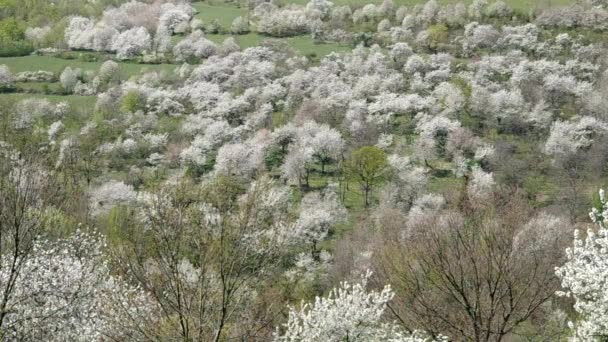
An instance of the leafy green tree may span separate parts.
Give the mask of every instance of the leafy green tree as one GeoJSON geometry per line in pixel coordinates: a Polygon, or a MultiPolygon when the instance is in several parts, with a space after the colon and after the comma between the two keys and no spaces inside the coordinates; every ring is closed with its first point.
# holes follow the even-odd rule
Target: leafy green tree
{"type": "Polygon", "coordinates": [[[25,39],[25,31],[24,24],[14,18],[8,18],[0,21],[0,41],[19,41],[25,39]]]}
{"type": "Polygon", "coordinates": [[[351,158],[345,165],[345,170],[348,177],[359,183],[364,194],[364,203],[365,207],[369,207],[373,189],[379,182],[388,164],[387,157],[384,151],[374,146],[365,146],[353,152],[351,158]]]}
{"type": "Polygon", "coordinates": [[[139,109],[143,109],[143,101],[142,97],[140,93],[136,91],[130,91],[122,98],[121,110],[125,112],[135,112],[139,109]]]}
{"type": "Polygon", "coordinates": [[[440,46],[447,43],[449,39],[449,30],[447,26],[443,24],[431,25],[427,30],[428,36],[427,40],[428,46],[433,52],[436,52],[440,46]]]}

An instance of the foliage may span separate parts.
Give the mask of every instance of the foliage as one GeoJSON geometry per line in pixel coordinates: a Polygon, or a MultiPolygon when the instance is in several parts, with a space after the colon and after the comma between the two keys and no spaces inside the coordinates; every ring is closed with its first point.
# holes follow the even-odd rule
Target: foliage
{"type": "Polygon", "coordinates": [[[388,164],[385,152],[376,147],[370,146],[365,146],[353,152],[350,160],[346,164],[345,169],[350,178],[359,183],[365,195],[364,198],[364,203],[367,208],[370,204],[372,190],[379,181],[388,164]]]}
{"type": "Polygon", "coordinates": [[[129,92],[123,96],[121,105],[121,109],[126,112],[134,112],[141,108],[143,104],[142,103],[142,98],[139,92],[135,91],[130,91],[132,92],[129,92]]]}
{"type": "Polygon", "coordinates": [[[19,56],[27,55],[33,51],[33,45],[25,40],[25,24],[15,18],[10,17],[5,19],[0,20],[0,57],[19,56]]]}

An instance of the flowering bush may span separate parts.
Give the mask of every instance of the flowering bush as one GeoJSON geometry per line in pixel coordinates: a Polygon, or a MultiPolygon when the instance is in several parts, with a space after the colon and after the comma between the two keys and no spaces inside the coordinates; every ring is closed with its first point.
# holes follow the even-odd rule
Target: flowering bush
{"type": "Polygon", "coordinates": [[[186,38],[179,42],[173,49],[173,53],[178,61],[184,61],[190,58],[207,58],[217,53],[217,48],[216,44],[205,38],[202,31],[199,30],[192,33],[186,38]]]}
{"type": "Polygon", "coordinates": [[[0,65],[0,89],[5,88],[12,88],[14,85],[14,78],[8,67],[5,65],[0,65]]]}

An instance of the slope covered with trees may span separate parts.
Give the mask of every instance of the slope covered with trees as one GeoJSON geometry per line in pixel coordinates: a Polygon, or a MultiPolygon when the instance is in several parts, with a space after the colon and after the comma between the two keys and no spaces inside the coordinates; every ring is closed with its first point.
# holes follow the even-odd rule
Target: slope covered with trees
{"type": "Polygon", "coordinates": [[[385,1],[373,3],[256,1],[240,2],[32,0],[0,0],[0,56],[0,100],[0,338],[9,341],[410,341],[603,341],[608,335],[608,263],[606,225],[608,206],[603,190],[608,178],[608,69],[607,52],[608,2],[590,1],[529,6],[499,1],[385,1]]]}

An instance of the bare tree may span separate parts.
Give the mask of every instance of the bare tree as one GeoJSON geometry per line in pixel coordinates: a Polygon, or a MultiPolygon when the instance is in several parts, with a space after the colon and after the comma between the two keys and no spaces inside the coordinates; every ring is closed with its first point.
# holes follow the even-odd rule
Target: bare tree
{"type": "Polygon", "coordinates": [[[187,341],[222,341],[233,338],[249,340],[259,335],[268,337],[272,330],[274,320],[271,315],[279,313],[272,306],[261,309],[254,307],[256,292],[273,273],[274,266],[279,262],[281,248],[277,231],[285,211],[266,207],[271,184],[268,180],[260,180],[245,193],[241,187],[233,178],[221,178],[203,187],[194,187],[189,184],[159,191],[143,212],[144,227],[138,224],[131,226],[120,224],[126,241],[115,249],[127,274],[131,276],[156,299],[162,310],[163,322],[154,334],[160,340],[173,339],[187,341]]]}
{"type": "Polygon", "coordinates": [[[58,188],[54,182],[54,177],[50,172],[46,172],[43,163],[45,158],[38,153],[22,153],[15,150],[10,145],[0,145],[0,269],[6,275],[0,282],[0,330],[4,332],[7,328],[5,324],[7,316],[11,312],[10,304],[19,280],[23,267],[32,256],[35,242],[43,232],[42,216],[46,205],[62,203],[58,188]]]}
{"type": "Polygon", "coordinates": [[[447,209],[434,213],[431,217],[417,218],[417,222],[408,222],[405,233],[395,239],[395,234],[387,234],[377,265],[380,277],[394,286],[397,300],[391,307],[398,318],[408,330],[423,329],[436,336],[443,334],[456,341],[502,341],[550,300],[559,284],[554,274],[554,265],[559,263],[561,247],[568,232],[544,231],[544,227],[526,225],[522,218],[529,217],[526,205],[519,198],[498,198],[495,204],[484,208],[469,209],[464,215],[456,211],[447,209]]]}

